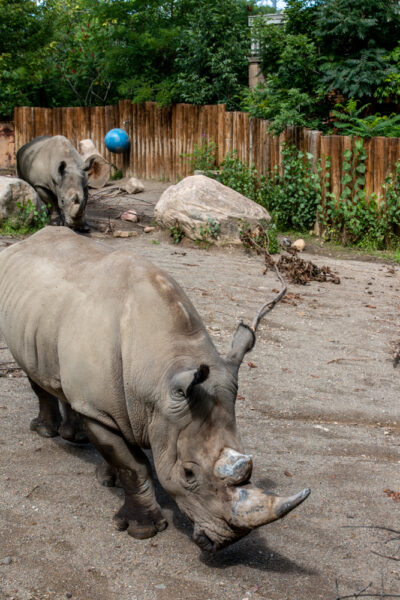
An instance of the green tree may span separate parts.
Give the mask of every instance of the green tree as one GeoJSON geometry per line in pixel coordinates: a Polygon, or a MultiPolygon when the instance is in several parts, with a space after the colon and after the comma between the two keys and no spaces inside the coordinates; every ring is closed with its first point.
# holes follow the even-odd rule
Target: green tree
{"type": "Polygon", "coordinates": [[[400,15],[398,1],[366,0],[288,0],[284,27],[266,26],[261,23],[255,30],[260,45],[263,71],[266,76],[266,84],[246,96],[246,105],[252,114],[270,119],[273,131],[278,132],[288,125],[307,125],[311,127],[332,128],[330,112],[338,100],[358,100],[371,113],[388,110],[388,105],[379,104],[381,100],[394,99],[400,90],[398,75],[400,52],[396,52],[400,31],[400,15]]]}
{"type": "Polygon", "coordinates": [[[0,115],[10,115],[15,104],[30,104],[34,102],[38,104],[43,100],[43,80],[44,76],[42,68],[44,58],[48,50],[48,34],[51,29],[51,22],[45,6],[40,6],[34,0],[0,0],[0,115]]]}
{"type": "Polygon", "coordinates": [[[182,32],[177,50],[175,65],[177,74],[176,83],[176,98],[185,102],[203,104],[225,102],[229,108],[238,108],[241,95],[247,83],[247,57],[249,50],[249,30],[247,22],[248,13],[245,3],[234,0],[196,0],[193,4],[182,32]]]}

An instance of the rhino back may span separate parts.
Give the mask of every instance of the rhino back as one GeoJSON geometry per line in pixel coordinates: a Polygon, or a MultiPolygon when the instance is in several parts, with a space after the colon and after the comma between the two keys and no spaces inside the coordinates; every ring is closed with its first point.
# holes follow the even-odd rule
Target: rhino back
{"type": "Polygon", "coordinates": [[[23,179],[34,186],[41,186],[55,194],[56,192],[54,181],[58,167],[61,161],[65,161],[69,167],[75,167],[82,170],[84,166],[84,162],[82,158],[68,139],[60,135],[55,136],[39,136],[19,149],[17,153],[17,169],[19,177],[23,179]]]}
{"type": "Polygon", "coordinates": [[[121,413],[121,402],[130,404],[152,397],[168,367],[177,361],[190,369],[206,360],[220,359],[196,311],[184,292],[172,278],[154,265],[126,249],[113,251],[97,242],[83,238],[65,228],[48,227],[25,240],[0,252],[0,328],[16,360],[31,377],[46,389],[62,398],[66,398],[76,410],[91,417],[99,412],[121,413]]]}

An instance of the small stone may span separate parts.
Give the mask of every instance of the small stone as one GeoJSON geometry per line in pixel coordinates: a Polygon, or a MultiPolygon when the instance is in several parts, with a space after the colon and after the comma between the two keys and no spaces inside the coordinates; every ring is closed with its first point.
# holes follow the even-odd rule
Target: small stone
{"type": "Polygon", "coordinates": [[[292,247],[300,252],[302,252],[305,248],[306,245],[304,240],[300,238],[294,242],[293,241],[292,247]]]}
{"type": "Polygon", "coordinates": [[[127,221],[134,222],[134,223],[139,221],[139,218],[135,210],[129,210],[127,211],[121,215],[121,220],[127,221]]]}
{"type": "Polygon", "coordinates": [[[139,234],[135,231],[129,231],[119,230],[115,230],[113,233],[113,237],[118,238],[127,238],[136,236],[139,234]]]}
{"type": "Polygon", "coordinates": [[[7,556],[0,560],[0,564],[3,565],[10,565],[13,561],[11,557],[7,556]]]}
{"type": "Polygon", "coordinates": [[[154,231],[155,229],[155,227],[147,226],[149,227],[145,227],[143,231],[145,232],[143,233],[149,233],[154,231]]]}
{"type": "Polygon", "coordinates": [[[142,182],[138,179],[133,177],[131,177],[127,182],[122,184],[121,188],[129,194],[131,194],[140,193],[144,191],[144,186],[142,182]]]}
{"type": "Polygon", "coordinates": [[[166,586],[163,584],[158,584],[154,586],[156,589],[166,589],[166,586]]]}
{"type": "Polygon", "coordinates": [[[69,599],[72,598],[72,593],[67,592],[65,595],[67,599],[68,597],[69,599]]]}

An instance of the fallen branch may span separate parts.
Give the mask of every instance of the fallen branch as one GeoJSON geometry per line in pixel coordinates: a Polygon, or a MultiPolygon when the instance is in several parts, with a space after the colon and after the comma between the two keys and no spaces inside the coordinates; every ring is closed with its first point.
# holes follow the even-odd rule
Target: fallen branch
{"type": "Polygon", "coordinates": [[[387,555],[382,554],[375,551],[371,550],[372,553],[376,555],[387,559],[396,561],[400,562],[400,558],[387,555]]]}
{"type": "Polygon", "coordinates": [[[36,485],[32,488],[29,493],[25,495],[25,498],[29,498],[34,491],[41,486],[38,484],[36,485]]]}
{"type": "Polygon", "coordinates": [[[339,363],[337,362],[344,361],[363,361],[376,360],[371,358],[365,357],[361,357],[357,358],[353,357],[339,357],[341,358],[332,359],[326,362],[326,364],[339,363]]]}
{"type": "Polygon", "coordinates": [[[344,525],[340,527],[343,528],[358,528],[377,529],[387,531],[392,533],[399,534],[400,536],[400,531],[390,528],[384,526],[368,525],[344,525]]]}
{"type": "Polygon", "coordinates": [[[264,316],[274,308],[276,304],[280,301],[287,292],[287,288],[286,284],[277,267],[274,262],[274,268],[278,278],[282,284],[282,288],[280,292],[271,300],[262,305],[258,311],[252,322],[251,329],[255,332],[257,328],[259,323],[264,316]]]}

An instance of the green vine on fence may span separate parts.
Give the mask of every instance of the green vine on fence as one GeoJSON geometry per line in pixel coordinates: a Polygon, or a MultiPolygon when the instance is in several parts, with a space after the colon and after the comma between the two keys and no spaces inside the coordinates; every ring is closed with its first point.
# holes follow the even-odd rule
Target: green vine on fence
{"type": "Polygon", "coordinates": [[[313,154],[300,152],[295,146],[283,145],[281,165],[270,174],[260,176],[254,165],[249,165],[238,159],[237,152],[228,153],[218,169],[216,160],[217,146],[205,139],[202,146],[198,147],[193,158],[193,168],[198,168],[199,164],[214,167],[205,173],[265,207],[269,211],[278,230],[285,231],[292,229],[299,231],[307,231],[313,226],[317,217],[325,239],[334,239],[345,245],[359,246],[370,250],[383,249],[397,249],[400,245],[400,160],[386,178],[382,188],[380,203],[374,193],[367,197],[365,180],[367,155],[363,140],[352,137],[351,148],[345,149],[341,180],[342,190],[339,198],[334,197],[331,187],[331,160],[329,156],[317,161],[313,169],[313,154]]]}

